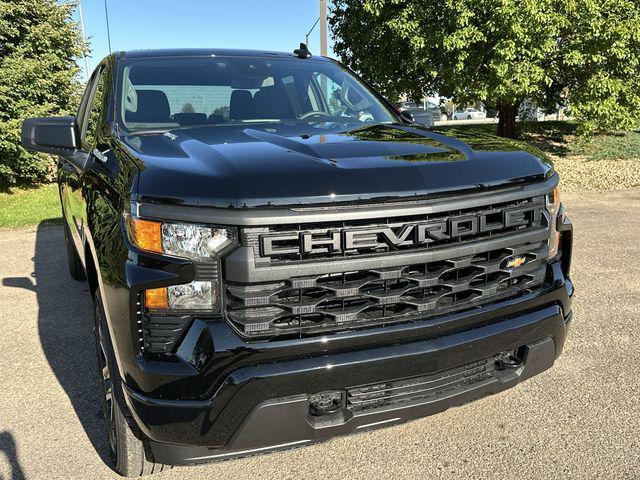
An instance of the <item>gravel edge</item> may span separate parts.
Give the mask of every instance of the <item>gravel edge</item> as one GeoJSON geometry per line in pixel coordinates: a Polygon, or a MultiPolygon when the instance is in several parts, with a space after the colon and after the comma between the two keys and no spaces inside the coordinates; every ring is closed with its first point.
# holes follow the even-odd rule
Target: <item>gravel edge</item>
{"type": "Polygon", "coordinates": [[[607,160],[587,160],[582,157],[552,157],[554,166],[561,179],[561,187],[563,191],[623,190],[631,188],[640,187],[640,158],[607,160]]]}

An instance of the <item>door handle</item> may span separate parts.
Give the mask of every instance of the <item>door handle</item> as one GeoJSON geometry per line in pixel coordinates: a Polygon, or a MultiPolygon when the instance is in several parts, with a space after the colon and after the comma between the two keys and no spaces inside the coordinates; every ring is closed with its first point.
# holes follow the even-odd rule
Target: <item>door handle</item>
{"type": "Polygon", "coordinates": [[[101,152],[97,149],[93,149],[92,153],[94,157],[103,163],[105,163],[108,161],[108,157],[104,154],[110,150],[105,150],[105,152],[101,152]]]}

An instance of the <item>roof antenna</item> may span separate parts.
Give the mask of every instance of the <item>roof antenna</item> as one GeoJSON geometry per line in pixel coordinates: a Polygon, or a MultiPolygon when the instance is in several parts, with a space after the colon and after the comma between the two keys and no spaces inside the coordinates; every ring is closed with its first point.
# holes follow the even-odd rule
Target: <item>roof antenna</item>
{"type": "Polygon", "coordinates": [[[298,58],[305,59],[311,58],[312,56],[305,43],[300,43],[300,47],[299,48],[294,50],[293,52],[298,58]]]}
{"type": "Polygon", "coordinates": [[[109,17],[107,4],[107,0],[104,0],[104,6],[106,22],[107,36],[109,52],[111,54],[112,51],[111,46],[110,28],[109,23],[109,17]]]}

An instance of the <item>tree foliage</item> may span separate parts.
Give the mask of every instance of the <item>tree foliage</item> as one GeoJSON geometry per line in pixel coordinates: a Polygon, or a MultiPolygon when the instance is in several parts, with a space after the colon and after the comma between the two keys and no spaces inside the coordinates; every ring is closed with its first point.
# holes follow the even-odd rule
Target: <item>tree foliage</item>
{"type": "Polygon", "coordinates": [[[46,180],[51,177],[53,161],[49,156],[29,154],[20,147],[20,134],[22,122],[26,117],[68,114],[75,109],[80,92],[79,69],[74,59],[85,53],[87,47],[72,16],[72,7],[71,3],[60,4],[55,0],[0,0],[0,189],[18,183],[32,183],[46,180]]]}
{"type": "Polygon", "coordinates": [[[499,133],[511,137],[515,132],[515,115],[521,102],[530,99],[550,110],[568,101],[573,115],[583,122],[583,130],[632,128],[640,117],[640,2],[636,0],[335,0],[330,23],[336,41],[334,49],[344,62],[359,72],[391,98],[406,94],[415,99],[434,92],[454,98],[457,103],[479,100],[500,111],[499,133]]]}

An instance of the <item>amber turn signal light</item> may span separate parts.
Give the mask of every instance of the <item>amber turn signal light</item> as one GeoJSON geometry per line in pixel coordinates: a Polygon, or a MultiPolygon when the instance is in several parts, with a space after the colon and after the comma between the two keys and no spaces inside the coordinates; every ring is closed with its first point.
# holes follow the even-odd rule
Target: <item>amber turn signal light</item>
{"type": "Polygon", "coordinates": [[[168,297],[167,288],[159,288],[155,289],[149,289],[145,291],[145,307],[149,309],[168,309],[168,297]]]}
{"type": "Polygon", "coordinates": [[[127,215],[126,219],[129,236],[130,241],[140,249],[156,253],[163,253],[162,242],[162,235],[161,231],[162,227],[162,223],[153,221],[140,219],[127,215]]]}

